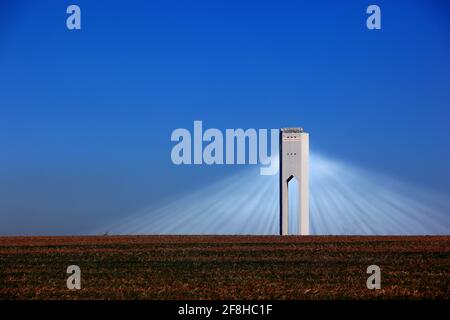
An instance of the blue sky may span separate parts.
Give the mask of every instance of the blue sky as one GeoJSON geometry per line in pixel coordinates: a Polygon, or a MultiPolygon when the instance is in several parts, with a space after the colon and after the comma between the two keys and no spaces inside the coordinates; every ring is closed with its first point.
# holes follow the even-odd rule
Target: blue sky
{"type": "Polygon", "coordinates": [[[326,155],[450,196],[450,8],[446,1],[224,1],[0,1],[0,234],[82,233],[152,203],[219,180],[235,171],[233,167],[175,166],[170,162],[170,134],[176,127],[192,128],[193,120],[203,120],[204,127],[229,128],[276,128],[298,124],[311,133],[311,148],[326,155]],[[65,25],[68,4],[78,4],[82,11],[82,31],[68,31],[65,25]],[[366,9],[369,4],[380,5],[382,13],[382,31],[369,31],[366,27],[366,9]]]}

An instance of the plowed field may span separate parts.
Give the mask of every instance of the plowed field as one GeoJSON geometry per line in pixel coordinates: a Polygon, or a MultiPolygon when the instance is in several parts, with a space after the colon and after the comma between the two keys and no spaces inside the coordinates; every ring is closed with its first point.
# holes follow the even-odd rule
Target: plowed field
{"type": "Polygon", "coordinates": [[[412,299],[425,298],[450,299],[450,237],[351,237],[313,236],[309,237],[247,236],[103,236],[99,237],[0,237],[0,299],[337,299],[412,299]],[[381,269],[381,290],[370,290],[365,286],[368,275],[365,271],[369,265],[378,265],[381,269]],[[81,290],[68,290],[66,284],[67,276],[66,270],[69,265],[78,265],[81,269],[81,290]]]}

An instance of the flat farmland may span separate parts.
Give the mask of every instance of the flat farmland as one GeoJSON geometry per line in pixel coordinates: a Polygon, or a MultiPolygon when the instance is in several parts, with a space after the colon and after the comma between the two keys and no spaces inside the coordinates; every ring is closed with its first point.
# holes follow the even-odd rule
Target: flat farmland
{"type": "Polygon", "coordinates": [[[450,299],[450,236],[396,237],[335,236],[282,237],[272,236],[88,236],[84,237],[0,237],[0,299],[424,299],[450,299]],[[69,265],[78,265],[81,269],[81,290],[68,290],[66,286],[67,275],[66,270],[69,265]],[[381,269],[381,290],[368,290],[366,286],[368,275],[365,271],[369,265],[378,265],[381,269]]]}

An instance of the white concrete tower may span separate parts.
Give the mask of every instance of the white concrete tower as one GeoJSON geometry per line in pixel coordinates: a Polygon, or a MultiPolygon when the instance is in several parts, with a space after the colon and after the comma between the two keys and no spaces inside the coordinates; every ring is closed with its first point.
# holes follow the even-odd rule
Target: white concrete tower
{"type": "Polygon", "coordinates": [[[288,235],[288,191],[289,181],[294,178],[297,179],[299,188],[298,191],[299,202],[298,209],[298,220],[299,224],[298,229],[300,235],[309,235],[309,134],[305,132],[300,128],[282,128],[280,131],[280,219],[280,235],[288,235]]]}

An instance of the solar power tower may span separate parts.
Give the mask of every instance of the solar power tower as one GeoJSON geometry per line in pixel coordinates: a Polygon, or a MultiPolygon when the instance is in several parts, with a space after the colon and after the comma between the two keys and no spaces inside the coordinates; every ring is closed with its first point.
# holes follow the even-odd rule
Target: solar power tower
{"type": "Polygon", "coordinates": [[[302,128],[281,128],[280,131],[280,196],[280,235],[288,235],[288,231],[289,223],[288,214],[296,214],[293,212],[288,212],[289,204],[288,194],[290,181],[297,178],[298,186],[298,206],[297,211],[299,225],[297,230],[299,235],[309,235],[309,134],[304,132],[302,128]]]}

